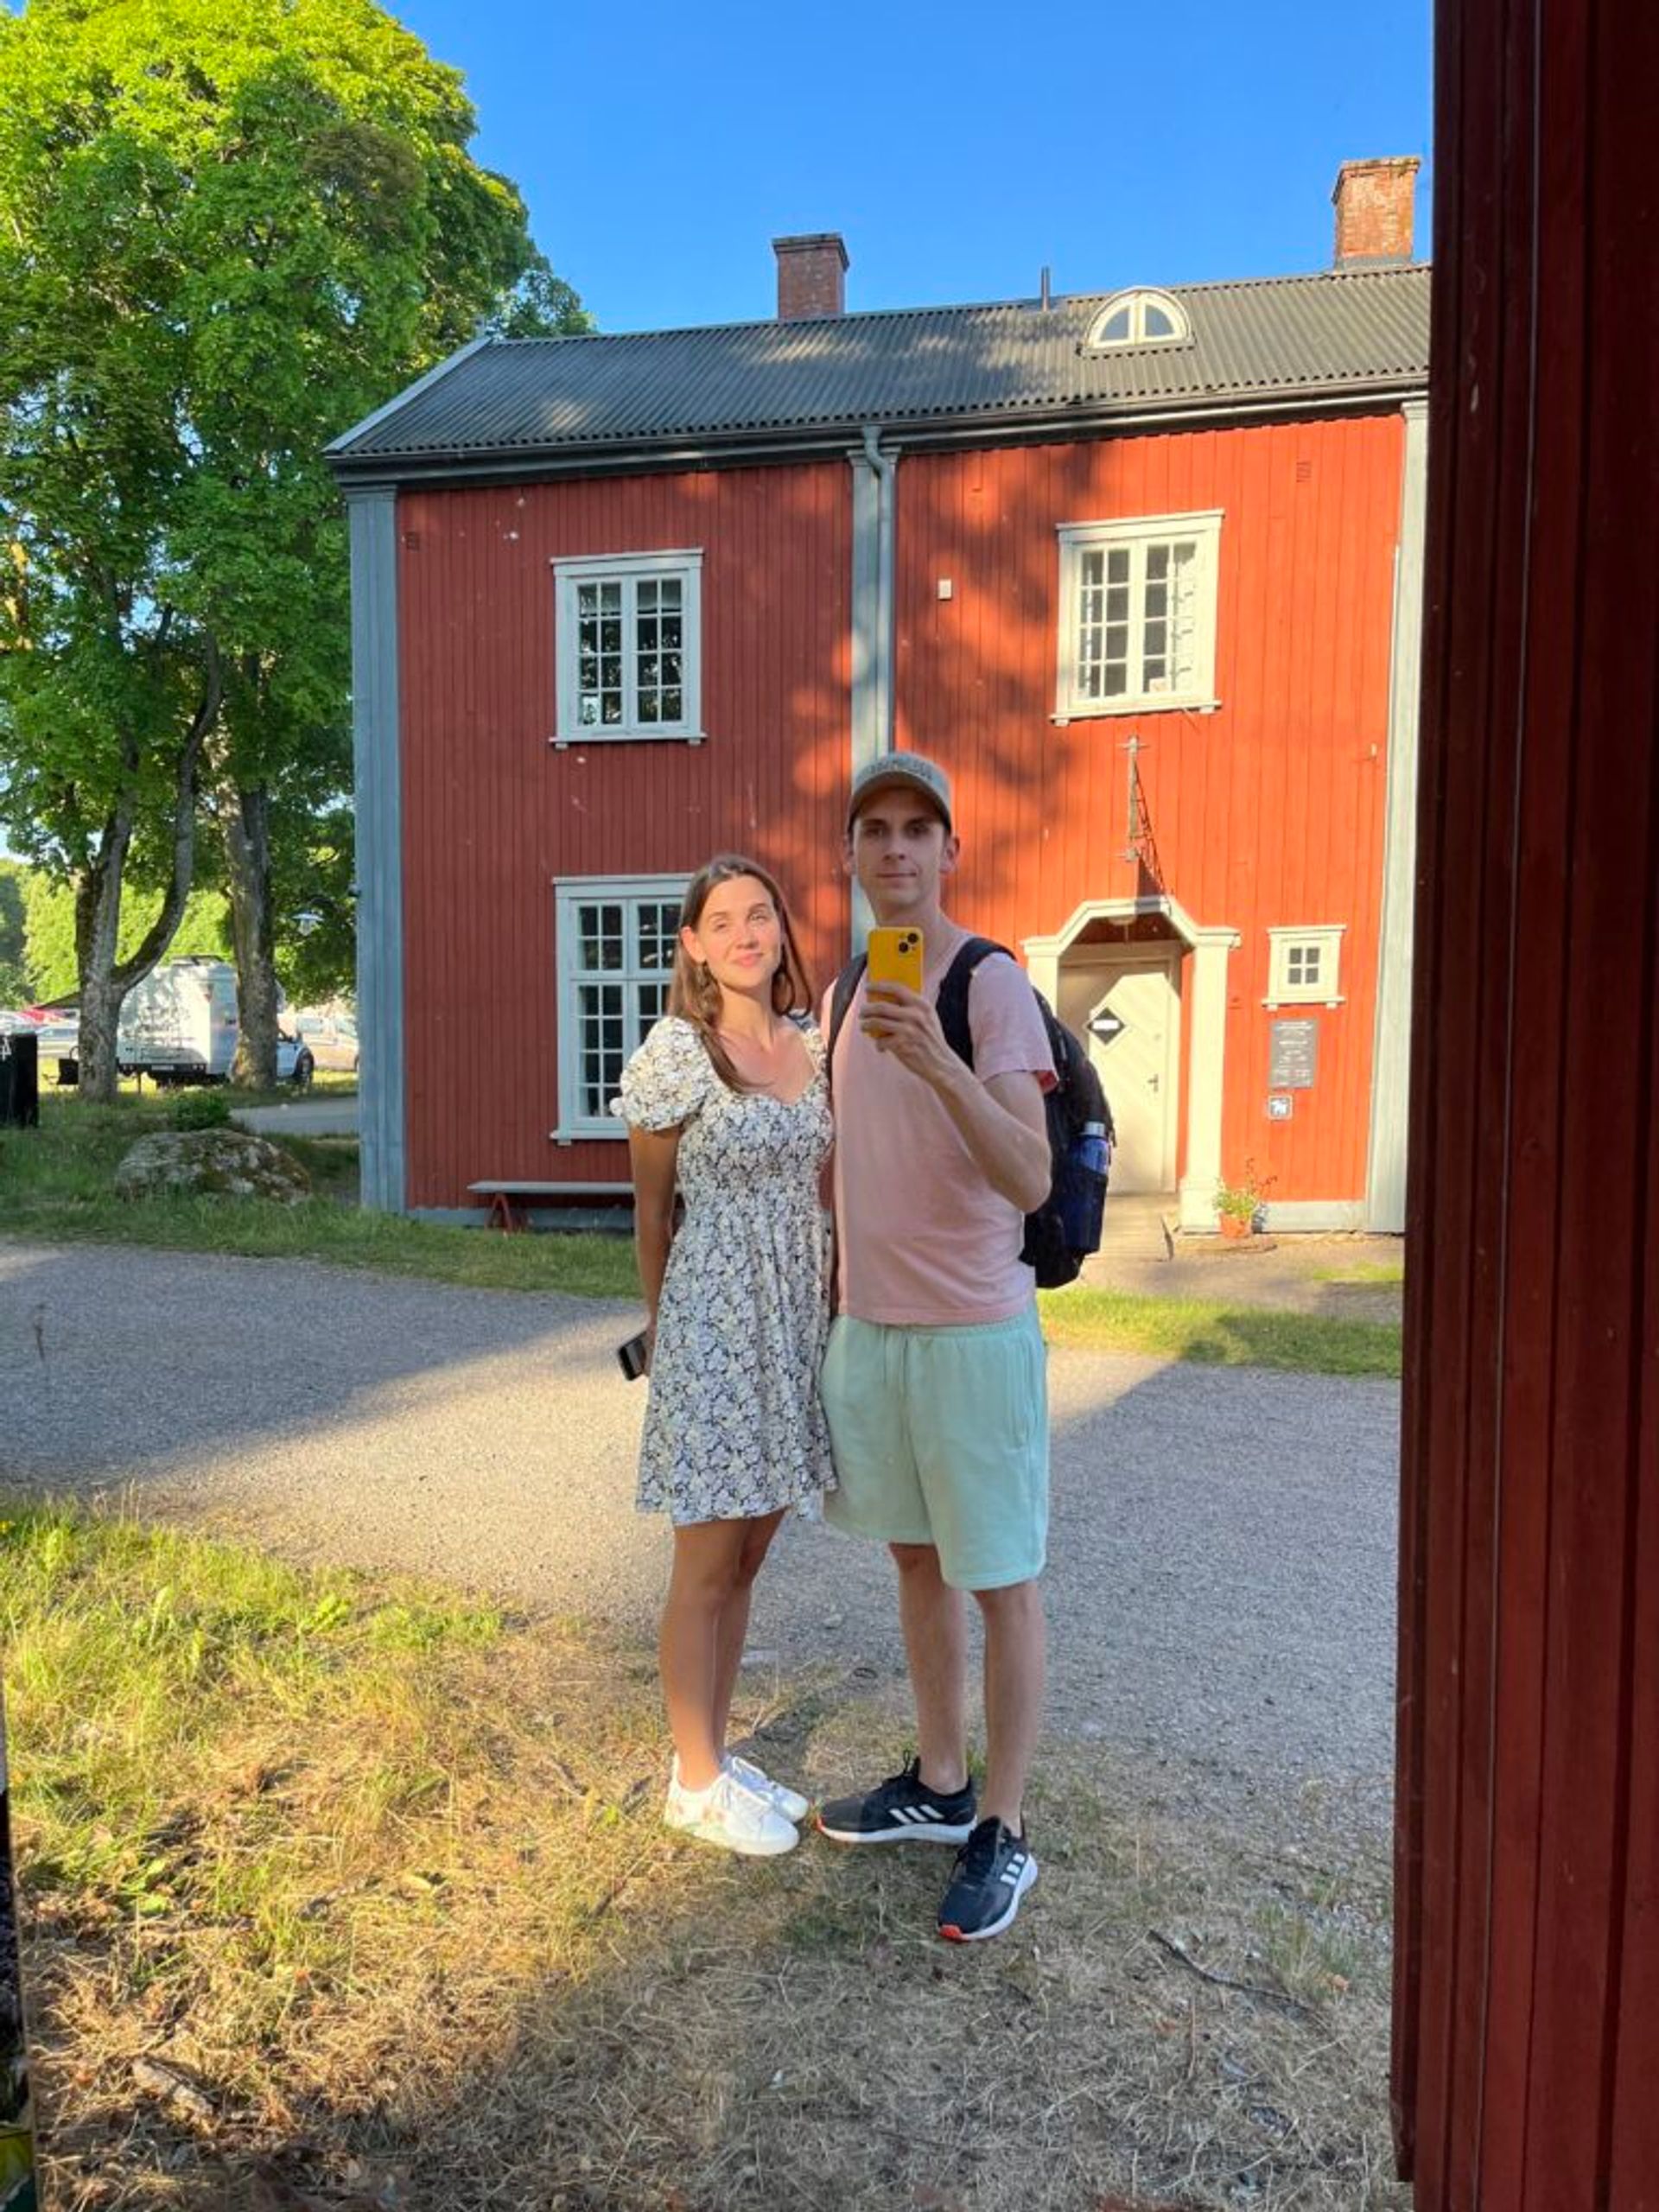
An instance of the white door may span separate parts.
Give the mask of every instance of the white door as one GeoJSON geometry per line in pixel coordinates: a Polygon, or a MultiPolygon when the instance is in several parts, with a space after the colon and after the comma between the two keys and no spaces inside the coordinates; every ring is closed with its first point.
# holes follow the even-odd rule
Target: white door
{"type": "Polygon", "coordinates": [[[1111,1187],[1121,1192],[1162,1192],[1174,1189],[1176,1180],[1179,1009],[1174,959],[1162,953],[1154,960],[1127,961],[1110,979],[1089,1014],[1088,1038],[1091,1056],[1106,1090],[1117,1131],[1111,1187]]]}

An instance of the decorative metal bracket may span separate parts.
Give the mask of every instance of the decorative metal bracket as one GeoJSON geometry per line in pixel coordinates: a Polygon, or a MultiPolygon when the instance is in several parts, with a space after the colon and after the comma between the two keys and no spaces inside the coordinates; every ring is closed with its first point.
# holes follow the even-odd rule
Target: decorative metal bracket
{"type": "Polygon", "coordinates": [[[1135,733],[1128,738],[1123,748],[1128,754],[1127,843],[1121,858],[1137,864],[1142,874],[1161,892],[1166,887],[1138,764],[1142,741],[1135,733]]]}

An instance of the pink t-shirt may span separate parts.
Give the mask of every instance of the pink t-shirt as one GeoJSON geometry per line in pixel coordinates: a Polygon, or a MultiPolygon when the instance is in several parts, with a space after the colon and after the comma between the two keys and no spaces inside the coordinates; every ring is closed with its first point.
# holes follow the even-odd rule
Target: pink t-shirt
{"type": "MultiPolygon", "coordinates": [[[[832,1078],[836,1126],[834,1179],[840,1310],[860,1319],[890,1325],[947,1326],[1006,1320],[1023,1312],[1033,1295],[1033,1275],[1019,1257],[1025,1229],[1020,1211],[990,1187],[932,1087],[869,1041],[859,1026],[865,990],[861,982],[836,1042],[832,1078]]],[[[1025,973],[1011,957],[991,954],[973,971],[968,996],[978,1078],[1028,1071],[1051,1089],[1056,1076],[1044,1020],[1025,973]]],[[[826,995],[822,1026],[828,1036],[830,998],[826,995]]],[[[935,1001],[944,970],[928,984],[935,1001]]]]}

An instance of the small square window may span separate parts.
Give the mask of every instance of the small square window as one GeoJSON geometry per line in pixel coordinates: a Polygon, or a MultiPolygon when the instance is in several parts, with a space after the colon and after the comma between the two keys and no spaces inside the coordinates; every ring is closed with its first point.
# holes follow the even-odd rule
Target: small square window
{"type": "Polygon", "coordinates": [[[1339,965],[1341,942],[1345,925],[1270,928],[1269,980],[1265,1003],[1270,1007],[1283,1003],[1339,1004],[1339,965]]]}

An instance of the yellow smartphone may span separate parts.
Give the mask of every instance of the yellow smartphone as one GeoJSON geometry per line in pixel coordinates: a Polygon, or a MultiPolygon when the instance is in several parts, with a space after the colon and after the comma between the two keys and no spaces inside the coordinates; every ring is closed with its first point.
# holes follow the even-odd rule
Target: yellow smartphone
{"type": "MultiPolygon", "coordinates": [[[[925,948],[922,931],[916,928],[876,926],[869,931],[867,948],[867,972],[868,983],[900,983],[920,994],[922,988],[925,948]]],[[[872,1007],[868,1001],[861,1022],[866,1033],[874,1039],[882,1039],[890,1034],[890,1026],[880,1020],[881,1007],[879,1000],[872,1007]]]]}
{"type": "Polygon", "coordinates": [[[870,982],[894,982],[903,984],[919,994],[923,987],[925,947],[922,931],[912,927],[877,927],[871,929],[868,942],[868,976],[870,982]]]}

